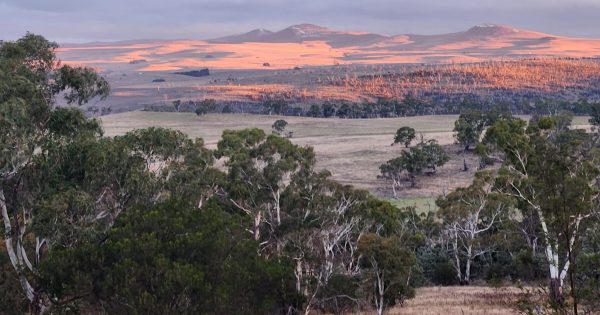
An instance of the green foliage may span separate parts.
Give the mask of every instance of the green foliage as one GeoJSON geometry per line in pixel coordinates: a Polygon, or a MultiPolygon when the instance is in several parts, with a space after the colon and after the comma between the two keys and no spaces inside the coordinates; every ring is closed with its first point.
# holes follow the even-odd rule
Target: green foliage
{"type": "Polygon", "coordinates": [[[283,133],[285,129],[288,124],[287,121],[283,120],[280,119],[280,120],[275,121],[272,126],[273,132],[273,133],[281,136],[283,133]]]}
{"type": "Polygon", "coordinates": [[[323,110],[323,115],[325,118],[329,118],[335,116],[336,110],[336,106],[333,104],[329,102],[325,102],[322,106],[323,110]]]}
{"type": "Polygon", "coordinates": [[[321,117],[323,114],[323,112],[320,106],[316,104],[312,104],[307,114],[310,117],[321,117]]]}
{"type": "Polygon", "coordinates": [[[55,80],[54,91],[68,91],[64,96],[69,104],[74,103],[82,105],[98,95],[102,99],[106,98],[110,90],[108,83],[91,68],[75,68],[65,65],[57,70],[55,80]]]}
{"type": "Polygon", "coordinates": [[[394,144],[400,143],[404,144],[407,149],[411,142],[415,139],[416,135],[415,129],[410,127],[405,126],[398,129],[395,135],[394,142],[394,144]]]}
{"type": "MultiPolygon", "coordinates": [[[[485,144],[503,154],[505,160],[496,184],[499,190],[515,196],[518,202],[517,206],[525,218],[531,218],[539,224],[540,229],[536,231],[542,239],[546,248],[548,267],[551,272],[550,283],[550,299],[555,307],[561,308],[566,306],[561,282],[566,279],[567,272],[562,272],[562,281],[558,277],[556,269],[563,268],[568,271],[572,297],[576,300],[577,290],[573,279],[577,273],[574,259],[581,251],[583,238],[580,233],[586,230],[588,225],[595,221],[593,212],[598,194],[597,179],[600,173],[598,166],[598,151],[594,149],[596,145],[596,136],[583,130],[571,129],[569,116],[560,115],[532,119],[529,125],[519,119],[502,119],[490,128],[484,139],[485,144]],[[551,263],[552,257],[560,257],[557,262],[551,263]]],[[[495,151],[488,148],[487,152],[495,151]]]]}
{"type": "Polygon", "coordinates": [[[485,120],[484,116],[480,111],[474,110],[470,110],[460,114],[458,119],[455,123],[454,131],[457,132],[455,136],[459,144],[463,145],[465,148],[465,150],[469,150],[471,146],[473,146],[479,143],[480,136],[484,129],[485,125],[485,120]]]}
{"type": "Polygon", "coordinates": [[[361,308],[361,301],[363,298],[360,286],[360,278],[340,274],[334,274],[323,289],[319,292],[319,298],[324,302],[320,304],[318,309],[323,312],[330,314],[344,314],[359,311],[361,308]]]}
{"type": "Polygon", "coordinates": [[[10,315],[19,315],[27,313],[29,301],[27,299],[23,294],[14,294],[22,291],[22,289],[19,284],[18,277],[7,256],[2,248],[3,252],[0,255],[0,292],[4,292],[0,296],[0,313],[10,315]]]}
{"type": "Polygon", "coordinates": [[[395,186],[400,180],[402,174],[406,174],[411,183],[411,187],[416,187],[416,176],[420,174],[427,170],[434,174],[437,168],[442,166],[449,161],[449,157],[441,146],[433,139],[415,146],[403,151],[400,156],[388,161],[380,166],[380,170],[382,177],[393,181],[395,186]]]}
{"type": "Polygon", "coordinates": [[[423,275],[426,280],[426,284],[441,285],[446,286],[458,284],[458,281],[455,269],[451,261],[451,258],[445,250],[438,248],[425,248],[417,252],[417,258],[418,264],[422,270],[423,275]]]}
{"type": "Polygon", "coordinates": [[[285,100],[281,99],[270,99],[265,102],[264,105],[267,110],[269,115],[273,114],[280,115],[284,114],[285,112],[288,108],[288,104],[285,100]]]}
{"type": "Polygon", "coordinates": [[[195,113],[199,116],[204,115],[215,110],[217,105],[216,101],[213,99],[206,99],[196,104],[195,113]]]}
{"type": "Polygon", "coordinates": [[[590,116],[589,123],[594,126],[599,127],[600,125],[600,103],[594,103],[589,105],[590,112],[590,116]]]}
{"type": "Polygon", "coordinates": [[[371,303],[377,308],[378,314],[382,314],[384,310],[414,295],[414,291],[408,285],[411,273],[410,271],[415,263],[415,258],[414,253],[402,245],[402,240],[395,237],[382,237],[375,234],[365,234],[360,238],[358,246],[361,256],[361,263],[365,271],[363,275],[363,279],[365,287],[365,292],[369,292],[371,303]]]}
{"type": "MultiPolygon", "coordinates": [[[[157,205],[149,209],[132,209],[118,218],[114,227],[100,246],[92,244],[73,249],[52,252],[48,261],[41,267],[42,279],[50,293],[60,300],[73,295],[89,293],[86,303],[114,314],[137,313],[222,314],[226,313],[247,314],[264,313],[273,309],[285,309],[284,301],[294,300],[293,282],[290,269],[285,265],[266,260],[257,254],[257,244],[245,237],[245,231],[238,224],[240,219],[228,213],[215,204],[210,204],[202,209],[172,202],[157,205]],[[70,272],[55,272],[58,270],[67,270],[70,272]]],[[[62,307],[75,307],[68,303],[62,307]]]]}

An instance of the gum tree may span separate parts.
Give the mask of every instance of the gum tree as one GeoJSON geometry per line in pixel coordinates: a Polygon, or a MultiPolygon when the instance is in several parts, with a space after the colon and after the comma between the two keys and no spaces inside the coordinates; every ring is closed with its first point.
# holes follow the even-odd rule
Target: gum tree
{"type": "Polygon", "coordinates": [[[90,68],[76,68],[60,64],[55,57],[54,51],[58,46],[40,36],[29,33],[15,42],[4,42],[0,47],[0,207],[4,224],[5,249],[16,272],[25,295],[36,312],[43,312],[46,303],[31,283],[27,273],[34,272],[37,258],[41,249],[46,244],[42,238],[35,238],[35,258],[25,249],[29,230],[32,223],[34,210],[30,201],[30,195],[24,191],[29,183],[23,182],[28,174],[42,163],[46,157],[60,151],[57,147],[89,136],[93,137],[99,134],[100,130],[96,122],[85,120],[81,113],[66,109],[55,109],[55,98],[62,94],[67,102],[81,105],[96,97],[105,98],[109,91],[108,83],[90,68]]]}
{"type": "Polygon", "coordinates": [[[410,144],[416,137],[416,133],[414,128],[404,126],[404,127],[399,128],[396,133],[394,139],[394,144],[398,144],[399,143],[403,144],[406,148],[408,148],[410,144]]]}
{"type": "Polygon", "coordinates": [[[598,179],[600,172],[597,145],[597,135],[588,133],[583,130],[569,128],[569,123],[565,123],[564,117],[552,116],[532,120],[528,126],[525,121],[515,118],[501,119],[488,129],[484,138],[485,154],[503,161],[496,183],[497,190],[518,200],[517,207],[524,217],[530,217],[537,222],[543,243],[549,274],[550,299],[555,307],[563,307],[565,303],[565,282],[569,280],[575,313],[577,308],[577,300],[574,280],[577,271],[573,264],[581,249],[581,236],[597,217],[598,179]]]}

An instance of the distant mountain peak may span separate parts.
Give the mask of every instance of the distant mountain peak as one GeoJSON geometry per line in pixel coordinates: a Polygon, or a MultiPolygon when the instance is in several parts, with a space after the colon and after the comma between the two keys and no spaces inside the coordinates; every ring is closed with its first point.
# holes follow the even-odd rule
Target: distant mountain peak
{"type": "Polygon", "coordinates": [[[262,36],[270,34],[274,33],[273,32],[269,30],[262,28],[258,28],[244,34],[241,35],[247,35],[262,36]]]}
{"type": "Polygon", "coordinates": [[[309,38],[318,37],[324,34],[334,33],[333,31],[325,27],[320,26],[312,24],[305,23],[291,26],[286,29],[291,30],[294,34],[300,38],[309,38]]]}
{"type": "Polygon", "coordinates": [[[482,23],[477,25],[476,25],[473,27],[482,28],[493,28],[500,27],[502,26],[490,23],[482,23]]]}
{"type": "Polygon", "coordinates": [[[325,31],[329,30],[328,28],[313,24],[309,23],[303,23],[301,24],[293,25],[288,28],[307,30],[320,30],[325,31]]]}
{"type": "Polygon", "coordinates": [[[481,37],[490,36],[501,36],[514,34],[520,32],[520,30],[507,26],[495,24],[487,23],[483,23],[472,27],[464,33],[475,36],[483,36],[481,37]]]}

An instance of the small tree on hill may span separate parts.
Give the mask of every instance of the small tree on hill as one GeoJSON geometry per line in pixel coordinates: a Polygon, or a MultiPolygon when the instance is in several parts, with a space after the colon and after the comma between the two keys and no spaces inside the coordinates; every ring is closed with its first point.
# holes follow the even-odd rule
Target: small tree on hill
{"type": "Polygon", "coordinates": [[[176,100],[172,102],[173,107],[174,107],[176,112],[179,112],[181,104],[181,100],[176,100]]]}
{"type": "Polygon", "coordinates": [[[285,129],[288,124],[285,120],[277,120],[277,122],[276,120],[272,126],[273,132],[273,133],[278,135],[282,135],[284,133],[285,129]]]}
{"type": "Polygon", "coordinates": [[[394,144],[400,143],[404,144],[407,149],[408,147],[412,141],[416,138],[416,134],[415,129],[410,127],[405,126],[400,128],[399,128],[396,133],[394,140],[394,144]]]}
{"type": "Polygon", "coordinates": [[[461,114],[458,119],[455,123],[454,132],[456,132],[455,136],[459,144],[463,145],[466,151],[470,150],[471,146],[473,146],[479,143],[479,140],[485,126],[485,118],[481,112],[476,110],[471,110],[461,114]]]}
{"type": "Polygon", "coordinates": [[[401,179],[403,173],[407,176],[411,183],[411,187],[416,187],[416,176],[422,173],[426,169],[431,169],[432,174],[436,172],[436,168],[442,166],[449,161],[449,157],[440,145],[434,140],[429,140],[407,150],[401,152],[401,156],[390,160],[380,166],[381,177],[392,181],[392,187],[394,191],[394,197],[397,197],[396,188],[400,186],[401,179]]]}
{"type": "Polygon", "coordinates": [[[196,106],[195,113],[199,116],[204,115],[211,111],[214,111],[216,107],[216,101],[213,99],[205,99],[197,104],[196,106]]]}

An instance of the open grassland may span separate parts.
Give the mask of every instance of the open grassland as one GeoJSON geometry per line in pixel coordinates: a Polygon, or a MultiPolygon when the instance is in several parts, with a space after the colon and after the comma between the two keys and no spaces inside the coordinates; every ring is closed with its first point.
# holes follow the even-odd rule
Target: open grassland
{"type": "Polygon", "coordinates": [[[518,314],[513,307],[515,302],[523,291],[514,287],[505,287],[497,288],[473,286],[467,286],[463,287],[429,287],[417,289],[415,298],[407,301],[403,307],[396,307],[389,312],[390,315],[495,315],[518,314]]]}
{"type": "MultiPolygon", "coordinates": [[[[435,205],[434,199],[439,195],[470,183],[477,164],[477,158],[470,154],[463,154],[458,146],[454,145],[453,128],[457,116],[451,115],[429,116],[377,119],[346,119],[269,116],[236,114],[213,114],[198,116],[192,113],[167,113],[135,111],[101,117],[102,122],[106,135],[111,136],[123,134],[130,130],[154,126],[177,129],[194,138],[202,137],[208,147],[215,148],[224,129],[260,128],[270,133],[272,123],[279,119],[284,119],[289,123],[286,130],[293,131],[292,141],[299,145],[313,146],[317,155],[317,167],[330,170],[334,178],[344,183],[367,189],[379,196],[390,197],[391,192],[386,182],[378,177],[380,164],[398,155],[403,148],[391,145],[394,133],[399,127],[408,126],[415,128],[418,135],[422,135],[426,139],[435,139],[444,146],[452,158],[445,166],[439,169],[437,176],[422,176],[418,182],[418,187],[411,189],[406,188],[399,195],[410,200],[399,201],[401,206],[415,206],[420,209],[427,210],[435,205]],[[468,162],[469,171],[463,172],[463,158],[468,162]]],[[[578,125],[586,124],[587,117],[576,117],[574,123],[578,125]]]]}
{"type": "Polygon", "coordinates": [[[415,197],[411,198],[396,199],[392,200],[391,199],[391,203],[398,208],[413,207],[419,212],[424,213],[429,212],[433,212],[437,209],[436,202],[436,198],[432,197],[415,197]]]}

